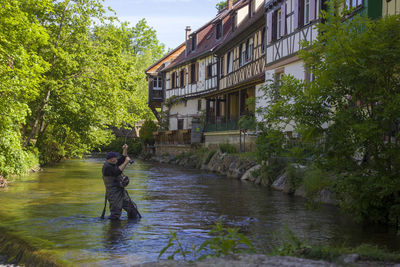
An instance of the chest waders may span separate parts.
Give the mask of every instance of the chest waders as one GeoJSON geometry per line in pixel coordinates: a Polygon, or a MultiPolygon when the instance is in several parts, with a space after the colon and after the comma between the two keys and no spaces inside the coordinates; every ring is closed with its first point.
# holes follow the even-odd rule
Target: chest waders
{"type": "Polygon", "coordinates": [[[129,219],[137,219],[142,217],[137,208],[137,205],[132,201],[124,187],[121,187],[119,177],[109,176],[103,176],[103,180],[106,188],[105,201],[103,211],[101,217],[103,220],[105,214],[107,202],[108,199],[110,206],[110,219],[119,219],[121,215],[123,208],[127,213],[129,219]]]}

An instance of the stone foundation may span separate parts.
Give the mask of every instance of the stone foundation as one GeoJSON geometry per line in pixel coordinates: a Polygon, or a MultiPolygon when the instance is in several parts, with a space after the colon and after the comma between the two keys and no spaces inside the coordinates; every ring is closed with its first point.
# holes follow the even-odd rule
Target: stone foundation
{"type": "Polygon", "coordinates": [[[255,144],[256,136],[252,135],[248,135],[244,138],[243,133],[241,137],[242,140],[240,141],[240,137],[238,129],[234,131],[211,132],[208,132],[204,133],[205,141],[205,147],[207,147],[211,149],[218,149],[220,144],[224,143],[228,143],[234,145],[239,151],[240,143],[241,142],[242,142],[242,148],[245,147],[245,151],[255,151],[255,144]]]}
{"type": "Polygon", "coordinates": [[[169,155],[176,156],[182,153],[184,153],[189,152],[192,148],[192,146],[190,145],[155,145],[155,154],[156,156],[160,156],[168,154],[169,155]]]}

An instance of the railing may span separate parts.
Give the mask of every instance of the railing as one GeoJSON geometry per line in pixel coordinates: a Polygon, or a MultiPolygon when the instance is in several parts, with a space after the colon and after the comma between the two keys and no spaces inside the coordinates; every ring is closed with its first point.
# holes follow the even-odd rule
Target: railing
{"type": "Polygon", "coordinates": [[[239,119],[234,118],[228,119],[225,117],[220,117],[214,118],[216,117],[210,117],[207,119],[207,123],[205,127],[205,132],[222,131],[237,130],[239,129],[238,120],[239,119]]]}
{"type": "Polygon", "coordinates": [[[150,97],[149,95],[150,99],[149,98],[150,102],[152,100],[163,100],[163,90],[151,90],[150,93],[150,97]]]}
{"type": "Polygon", "coordinates": [[[165,131],[161,131],[153,133],[155,137],[155,144],[158,145],[184,145],[191,144],[191,129],[186,129],[188,130],[179,130],[165,131]]]}

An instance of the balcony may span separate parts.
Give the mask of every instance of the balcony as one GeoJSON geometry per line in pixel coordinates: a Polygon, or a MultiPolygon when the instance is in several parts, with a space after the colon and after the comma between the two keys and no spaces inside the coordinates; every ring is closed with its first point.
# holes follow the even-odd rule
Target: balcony
{"type": "Polygon", "coordinates": [[[237,130],[239,129],[238,120],[237,118],[228,118],[224,116],[220,116],[218,117],[211,117],[207,118],[207,123],[205,127],[205,132],[224,131],[237,130]]]}
{"type": "Polygon", "coordinates": [[[170,145],[190,145],[191,143],[191,129],[186,129],[188,130],[179,130],[165,131],[161,131],[153,133],[155,137],[155,145],[157,146],[170,145]]]}
{"type": "Polygon", "coordinates": [[[164,97],[163,94],[163,90],[161,89],[152,89],[154,90],[149,90],[149,102],[158,101],[163,101],[164,97]]]}

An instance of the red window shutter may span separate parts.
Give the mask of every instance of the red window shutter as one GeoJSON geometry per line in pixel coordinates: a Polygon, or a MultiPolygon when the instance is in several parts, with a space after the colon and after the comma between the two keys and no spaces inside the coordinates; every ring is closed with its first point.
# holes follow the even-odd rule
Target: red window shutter
{"type": "Polygon", "coordinates": [[[269,12],[267,15],[267,31],[268,29],[267,36],[267,44],[271,43],[272,41],[272,13],[274,12],[269,12]]]}
{"type": "Polygon", "coordinates": [[[316,16],[316,0],[310,0],[310,21],[311,21],[315,20],[316,16]]]}
{"type": "Polygon", "coordinates": [[[284,36],[286,33],[286,0],[284,0],[282,5],[281,8],[281,36],[284,36]]]}
{"type": "Polygon", "coordinates": [[[294,0],[294,29],[297,29],[299,26],[298,22],[299,20],[299,1],[301,0],[294,0]]]}

